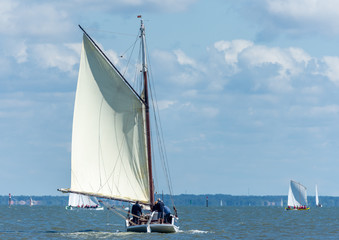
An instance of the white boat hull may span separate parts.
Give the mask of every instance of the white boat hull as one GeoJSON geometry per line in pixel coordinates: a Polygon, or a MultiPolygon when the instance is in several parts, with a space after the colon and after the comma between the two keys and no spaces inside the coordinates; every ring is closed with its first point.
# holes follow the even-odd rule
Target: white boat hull
{"type": "Polygon", "coordinates": [[[179,231],[179,227],[175,225],[175,223],[178,218],[177,218],[172,215],[171,222],[169,223],[162,223],[162,224],[158,222],[158,213],[156,212],[152,212],[147,223],[135,225],[131,225],[132,221],[132,217],[131,219],[126,219],[126,228],[127,232],[145,232],[152,233],[150,232],[165,233],[175,233],[179,231]]]}
{"type": "Polygon", "coordinates": [[[145,224],[141,224],[143,225],[127,226],[126,228],[127,232],[151,232],[166,233],[175,233],[179,231],[179,227],[178,227],[173,224],[151,224],[149,225],[145,224]],[[149,227],[149,231],[148,231],[148,227],[149,227]]]}
{"type": "Polygon", "coordinates": [[[66,206],[65,209],[68,210],[104,210],[104,207],[90,208],[84,208],[78,207],[66,206]]]}

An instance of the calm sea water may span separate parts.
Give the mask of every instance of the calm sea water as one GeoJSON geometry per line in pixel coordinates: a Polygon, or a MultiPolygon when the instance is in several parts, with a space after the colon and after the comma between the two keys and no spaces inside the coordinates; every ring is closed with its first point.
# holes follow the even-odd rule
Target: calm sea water
{"type": "Polygon", "coordinates": [[[275,239],[339,239],[339,208],[313,208],[309,211],[286,211],[282,208],[276,207],[178,207],[180,220],[179,219],[180,232],[175,234],[139,233],[125,233],[124,220],[110,211],[67,211],[63,207],[35,206],[31,207],[27,206],[0,206],[0,239],[160,239],[275,239]]]}

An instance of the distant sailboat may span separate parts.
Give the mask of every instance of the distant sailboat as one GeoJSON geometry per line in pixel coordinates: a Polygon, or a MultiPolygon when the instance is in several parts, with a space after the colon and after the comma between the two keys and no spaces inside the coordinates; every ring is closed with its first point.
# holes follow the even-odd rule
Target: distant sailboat
{"type": "Polygon", "coordinates": [[[288,206],[284,209],[289,210],[309,210],[309,207],[307,207],[307,196],[306,187],[299,183],[292,180],[290,182],[288,197],[288,206]]]}
{"type": "Polygon", "coordinates": [[[100,206],[98,202],[94,196],[92,201],[91,197],[79,194],[71,193],[69,195],[69,199],[68,206],[66,206],[66,209],[69,210],[81,209],[98,210],[104,210],[104,207],[100,206]]]}
{"type": "MultiPolygon", "coordinates": [[[[79,26],[84,32],[74,111],[72,139],[71,172],[71,187],[67,189],[57,189],[65,193],[75,193],[131,203],[139,202],[144,208],[145,212],[153,207],[155,203],[155,196],[152,161],[150,113],[152,109],[157,110],[154,100],[155,95],[151,98],[151,91],[147,61],[145,30],[143,20],[141,19],[140,35],[136,38],[140,40],[142,62],[136,66],[142,66],[139,70],[142,88],[138,94],[87,33],[79,26]]],[[[149,232],[172,233],[177,232],[180,228],[174,224],[178,220],[173,200],[172,202],[175,215],[169,215],[167,221],[159,220],[157,211],[151,211],[141,216],[132,215],[139,220],[134,222],[129,213],[125,221],[127,231],[140,232],[149,232]]],[[[157,134],[162,150],[164,146],[162,139],[160,125],[155,123],[153,133],[157,134]]],[[[159,159],[165,159],[165,151],[158,151],[161,152],[159,159]]],[[[168,168],[163,176],[169,181],[168,168]]],[[[171,195],[171,188],[169,183],[169,191],[171,195]]]]}
{"type": "Polygon", "coordinates": [[[30,196],[30,206],[33,206],[34,204],[32,198],[30,196]]]}
{"type": "Polygon", "coordinates": [[[223,203],[221,199],[220,202],[220,206],[223,206],[223,203]]]}
{"type": "Polygon", "coordinates": [[[13,203],[11,194],[9,192],[9,197],[8,202],[10,208],[13,203]]]}
{"type": "Polygon", "coordinates": [[[322,204],[319,203],[318,191],[317,186],[316,184],[315,188],[316,196],[315,195],[316,206],[318,207],[322,207],[322,204]]]}

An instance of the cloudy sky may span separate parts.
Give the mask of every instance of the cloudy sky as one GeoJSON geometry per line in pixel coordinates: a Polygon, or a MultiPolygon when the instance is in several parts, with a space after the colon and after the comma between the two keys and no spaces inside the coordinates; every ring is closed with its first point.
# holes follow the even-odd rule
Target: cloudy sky
{"type": "Polygon", "coordinates": [[[314,186],[318,183],[319,195],[339,195],[339,21],[339,2],[334,0],[216,0],[212,1],[200,0],[130,0],[98,1],[90,0],[48,1],[0,0],[0,194],[27,195],[62,195],[55,189],[70,186],[70,156],[73,109],[82,38],[82,34],[77,25],[82,25],[101,46],[116,65],[123,68],[126,64],[126,58],[118,58],[134,43],[139,27],[139,20],[135,17],[142,13],[146,26],[148,47],[157,94],[172,179],[174,194],[188,193],[192,194],[275,195],[287,195],[289,180],[294,179],[308,187],[308,195],[314,195],[314,186]]]}

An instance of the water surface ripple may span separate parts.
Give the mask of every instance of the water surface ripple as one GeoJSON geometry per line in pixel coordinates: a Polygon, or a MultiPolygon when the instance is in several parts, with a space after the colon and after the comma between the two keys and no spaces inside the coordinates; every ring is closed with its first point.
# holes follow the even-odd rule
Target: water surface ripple
{"type": "Polygon", "coordinates": [[[178,207],[180,232],[175,234],[164,234],[154,233],[150,234],[140,233],[129,233],[125,232],[124,220],[109,211],[91,211],[87,210],[77,211],[66,211],[64,207],[48,206],[14,206],[10,208],[6,206],[0,206],[1,214],[0,219],[0,239],[160,239],[205,239],[339,239],[339,224],[338,220],[339,208],[313,208],[309,211],[286,211],[280,207],[189,207],[178,207]]]}

